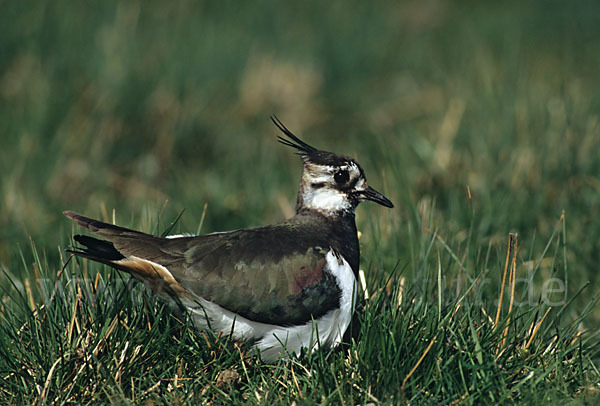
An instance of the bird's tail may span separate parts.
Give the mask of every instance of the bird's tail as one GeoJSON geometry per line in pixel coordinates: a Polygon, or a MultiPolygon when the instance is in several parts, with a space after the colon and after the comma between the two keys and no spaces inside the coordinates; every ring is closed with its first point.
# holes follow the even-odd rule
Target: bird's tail
{"type": "Polygon", "coordinates": [[[172,275],[163,261],[172,261],[177,259],[170,258],[160,249],[161,245],[165,240],[148,234],[98,221],[70,211],[65,211],[64,214],[79,225],[106,239],[102,239],[83,235],[74,235],[74,240],[82,246],[66,250],[81,257],[105,264],[128,273],[132,275],[158,293],[162,294],[167,293],[172,296],[186,296],[187,292],[172,275]]]}

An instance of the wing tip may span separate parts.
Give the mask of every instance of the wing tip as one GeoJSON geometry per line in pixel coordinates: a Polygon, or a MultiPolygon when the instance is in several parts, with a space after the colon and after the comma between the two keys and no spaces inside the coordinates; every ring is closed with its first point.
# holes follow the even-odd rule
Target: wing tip
{"type": "Polygon", "coordinates": [[[64,215],[74,221],[78,225],[88,229],[93,232],[98,231],[99,227],[96,226],[101,223],[93,219],[84,216],[78,213],[68,210],[62,212],[64,215]]]}
{"type": "Polygon", "coordinates": [[[67,217],[73,219],[78,216],[79,216],[79,214],[73,211],[69,210],[66,210],[61,213],[67,217]]]}

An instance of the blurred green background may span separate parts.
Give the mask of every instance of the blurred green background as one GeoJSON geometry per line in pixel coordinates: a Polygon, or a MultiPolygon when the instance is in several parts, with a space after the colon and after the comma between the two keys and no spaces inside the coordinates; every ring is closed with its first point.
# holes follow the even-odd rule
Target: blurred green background
{"type": "MultiPolygon", "coordinates": [[[[185,208],[177,231],[196,232],[206,203],[203,233],[259,225],[282,220],[292,213],[301,166],[297,157],[276,142],[277,131],[268,118],[275,113],[293,132],[317,147],[358,157],[372,185],[397,204],[393,212],[371,205],[358,209],[359,229],[363,230],[363,262],[376,263],[388,272],[397,264],[410,267],[410,234],[435,228],[458,255],[468,239],[475,250],[493,249],[503,261],[508,232],[519,232],[523,262],[540,256],[565,209],[570,292],[591,280],[594,291],[598,291],[600,252],[600,4],[595,1],[409,1],[393,2],[333,1],[263,2],[65,1],[0,1],[0,264],[12,274],[20,272],[19,246],[28,259],[29,235],[59,269],[58,249],[66,246],[73,226],[60,214],[65,208],[110,220],[115,209],[117,222],[155,232],[158,219],[161,230],[185,208]],[[383,248],[384,256],[369,255],[375,243],[383,248]]],[[[480,262],[467,260],[467,267],[477,274],[480,262]]]]}

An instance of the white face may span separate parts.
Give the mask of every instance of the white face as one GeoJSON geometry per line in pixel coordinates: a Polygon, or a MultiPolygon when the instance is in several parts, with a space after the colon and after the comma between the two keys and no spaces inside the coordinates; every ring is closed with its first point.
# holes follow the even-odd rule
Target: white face
{"type": "Polygon", "coordinates": [[[319,165],[308,162],[305,166],[302,178],[301,189],[301,197],[303,202],[303,206],[323,213],[329,215],[341,212],[354,210],[356,205],[356,201],[349,198],[348,193],[354,191],[363,191],[367,188],[367,184],[358,167],[354,162],[348,162],[347,164],[337,167],[326,165],[319,165]]]}

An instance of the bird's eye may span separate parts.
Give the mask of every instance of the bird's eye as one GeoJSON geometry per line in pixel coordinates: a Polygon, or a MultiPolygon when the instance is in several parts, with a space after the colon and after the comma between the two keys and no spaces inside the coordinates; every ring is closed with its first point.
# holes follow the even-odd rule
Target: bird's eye
{"type": "Polygon", "coordinates": [[[334,174],[334,179],[337,184],[345,184],[349,179],[349,174],[347,170],[340,170],[334,174]]]}

